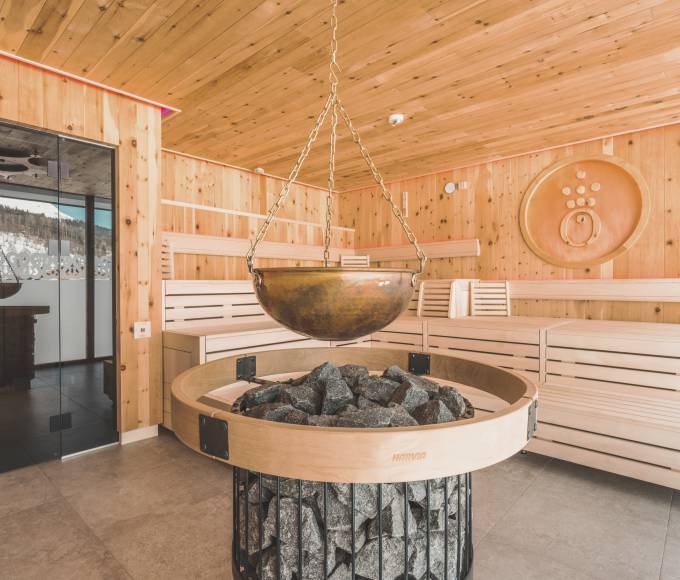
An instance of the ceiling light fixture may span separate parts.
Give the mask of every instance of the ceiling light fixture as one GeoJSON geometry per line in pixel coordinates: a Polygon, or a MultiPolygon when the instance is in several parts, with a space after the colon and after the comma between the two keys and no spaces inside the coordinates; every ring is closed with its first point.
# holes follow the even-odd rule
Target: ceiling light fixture
{"type": "Polygon", "coordinates": [[[400,113],[393,113],[389,115],[388,120],[389,124],[394,127],[399,125],[403,123],[405,119],[405,118],[404,114],[400,113]]]}

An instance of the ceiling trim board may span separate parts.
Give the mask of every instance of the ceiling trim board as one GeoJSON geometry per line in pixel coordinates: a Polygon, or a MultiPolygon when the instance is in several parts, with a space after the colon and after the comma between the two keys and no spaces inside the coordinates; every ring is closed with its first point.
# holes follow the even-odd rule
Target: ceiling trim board
{"type": "MultiPolygon", "coordinates": [[[[287,178],[266,172],[262,173],[259,173],[253,170],[225,162],[211,159],[183,152],[168,148],[163,147],[161,150],[165,153],[177,155],[195,160],[249,173],[259,177],[267,177],[283,181],[287,181],[287,178]]],[[[320,186],[307,183],[296,180],[294,184],[318,190],[325,193],[329,190],[320,186]]],[[[342,193],[336,190],[335,194],[342,193]]]]}
{"type": "MultiPolygon", "coordinates": [[[[63,70],[28,59],[11,53],[4,50],[0,50],[0,56],[10,60],[22,63],[27,65],[86,85],[95,87],[111,93],[126,97],[139,102],[167,111],[172,114],[181,113],[180,109],[119,89],[67,72],[63,70]]],[[[169,118],[170,114],[165,114],[164,119],[169,118]]]]}

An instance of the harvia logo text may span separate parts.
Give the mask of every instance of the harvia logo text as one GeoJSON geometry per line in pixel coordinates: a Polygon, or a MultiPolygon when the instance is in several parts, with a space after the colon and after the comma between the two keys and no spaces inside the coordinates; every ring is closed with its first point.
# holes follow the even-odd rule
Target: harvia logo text
{"type": "Polygon", "coordinates": [[[426,452],[412,452],[394,453],[392,457],[392,462],[411,462],[424,460],[426,457],[426,452]]]}

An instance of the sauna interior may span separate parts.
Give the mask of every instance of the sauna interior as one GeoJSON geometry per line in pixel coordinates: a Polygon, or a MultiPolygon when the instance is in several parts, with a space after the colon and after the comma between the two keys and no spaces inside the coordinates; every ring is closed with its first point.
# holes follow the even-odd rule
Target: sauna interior
{"type": "Polygon", "coordinates": [[[0,578],[318,580],[680,580],[680,0],[480,0],[199,0],[0,0],[0,578]]]}

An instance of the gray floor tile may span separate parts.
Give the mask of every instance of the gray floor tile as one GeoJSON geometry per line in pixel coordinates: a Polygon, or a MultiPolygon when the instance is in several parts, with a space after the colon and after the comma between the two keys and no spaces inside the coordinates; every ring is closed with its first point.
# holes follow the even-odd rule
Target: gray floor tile
{"type": "Polygon", "coordinates": [[[5,516],[0,521],[0,570],[9,571],[8,578],[24,579],[32,579],[69,580],[79,578],[115,580],[131,578],[127,572],[88,528],[64,500],[57,500],[5,516]]]}
{"type": "Polygon", "coordinates": [[[541,551],[532,549],[518,549],[504,540],[494,539],[491,534],[482,541],[480,545],[475,547],[473,568],[466,580],[595,580],[595,577],[554,560],[541,551]]]}
{"type": "Polygon", "coordinates": [[[196,454],[177,441],[173,434],[163,433],[159,437],[124,446],[117,446],[67,460],[63,462],[57,461],[39,465],[43,471],[65,497],[78,495],[84,490],[95,488],[103,482],[133,478],[147,471],[183,458],[195,456],[196,454]]]}
{"type": "Polygon", "coordinates": [[[671,498],[671,493],[668,489],[557,461],[546,466],[522,497],[488,535],[489,541],[510,547],[522,553],[540,553],[555,563],[577,570],[582,574],[604,580],[656,580],[659,576],[671,498]]]}
{"type": "Polygon", "coordinates": [[[4,516],[30,508],[42,505],[44,503],[61,497],[53,484],[48,480],[37,466],[32,466],[0,474],[0,519],[4,516]]]}
{"type": "Polygon", "coordinates": [[[97,534],[104,533],[109,527],[118,523],[156,514],[171,514],[185,507],[225,493],[227,489],[231,489],[231,472],[227,466],[196,454],[192,453],[151,468],[145,468],[134,474],[119,475],[98,480],[95,486],[78,485],[70,487],[67,497],[70,503],[83,519],[97,534]]]}
{"type": "Polygon", "coordinates": [[[473,501],[473,543],[477,545],[519,499],[551,459],[535,454],[519,454],[503,462],[474,473],[472,477],[473,501]]]}
{"type": "Polygon", "coordinates": [[[170,579],[231,578],[231,563],[230,556],[232,516],[231,501],[226,493],[178,509],[172,513],[161,513],[136,517],[109,526],[101,539],[118,560],[127,568],[135,579],[170,579]]]}

